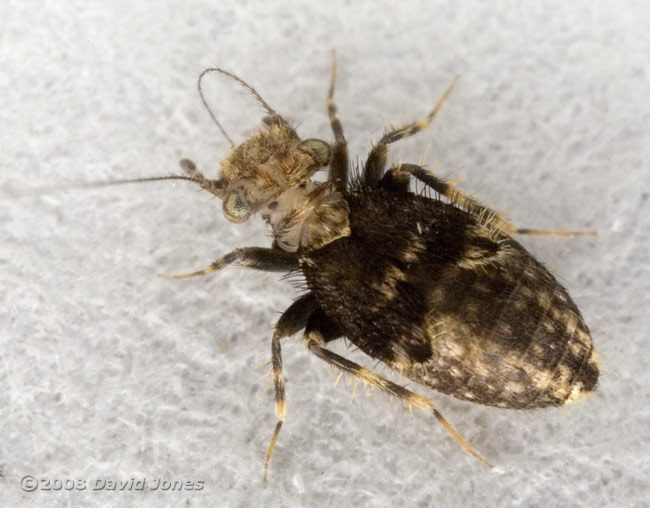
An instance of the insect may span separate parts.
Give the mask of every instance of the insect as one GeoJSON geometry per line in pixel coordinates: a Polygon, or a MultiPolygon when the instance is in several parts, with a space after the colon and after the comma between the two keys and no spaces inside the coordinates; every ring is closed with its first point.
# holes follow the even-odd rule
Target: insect
{"type": "Polygon", "coordinates": [[[589,331],[575,303],[550,272],[513,238],[514,234],[572,234],[567,232],[517,228],[504,218],[417,164],[387,164],[389,145],[425,129],[452,91],[453,82],[425,118],[387,132],[372,148],[358,176],[351,176],[346,141],[334,98],[337,65],[334,58],[327,100],[327,109],[334,140],[304,139],[246,81],[221,68],[208,68],[199,77],[199,91],[209,113],[232,147],[220,164],[219,178],[207,179],[189,159],[180,162],[185,174],[139,180],[181,179],[191,181],[221,199],[225,218],[238,224],[258,213],[268,224],[274,237],[272,247],[239,247],[198,272],[166,277],[185,278],[214,273],[232,264],[263,271],[299,273],[309,289],[286,309],[273,329],[271,359],[277,421],[265,458],[264,479],[286,415],[281,342],[304,328],[303,339],[309,351],[329,365],[403,401],[430,412],[468,453],[491,465],[472,448],[436,409],[432,401],[329,350],[328,344],[342,338],[412,381],[466,401],[503,408],[524,409],[568,405],[595,389],[600,370],[589,331]],[[224,74],[250,92],[268,113],[262,127],[236,146],[229,138],[204,100],[201,80],[210,73],[224,74]],[[410,191],[410,182],[415,179],[431,191],[428,196],[410,191]],[[328,176],[325,182],[311,180],[316,172],[328,168],[328,176]]]}

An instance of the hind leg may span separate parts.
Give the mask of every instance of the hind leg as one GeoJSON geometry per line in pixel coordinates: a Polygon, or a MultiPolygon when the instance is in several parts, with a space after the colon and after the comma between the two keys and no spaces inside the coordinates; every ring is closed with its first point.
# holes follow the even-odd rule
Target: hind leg
{"type": "Polygon", "coordinates": [[[458,189],[452,184],[441,179],[419,166],[412,164],[400,164],[392,167],[384,176],[380,182],[380,187],[396,188],[403,191],[408,190],[408,175],[411,175],[438,193],[446,197],[452,202],[478,218],[482,223],[492,226],[509,235],[518,234],[571,237],[578,236],[598,236],[593,232],[589,232],[558,230],[518,228],[513,224],[502,218],[499,214],[458,189]]]}
{"type": "Polygon", "coordinates": [[[452,184],[444,181],[418,165],[410,164],[400,164],[394,166],[387,172],[382,181],[387,178],[404,182],[405,175],[411,175],[438,193],[444,196],[457,205],[476,217],[480,223],[495,227],[504,233],[511,235],[518,231],[515,226],[498,215],[498,213],[483,205],[472,197],[459,190],[452,184]]]}
{"type": "Polygon", "coordinates": [[[410,407],[415,406],[427,411],[431,411],[435,417],[445,429],[460,445],[463,449],[491,468],[493,466],[472,448],[434,406],[432,401],[382,377],[374,372],[359,365],[325,348],[326,343],[338,338],[341,334],[337,327],[327,317],[322,310],[318,309],[307,321],[304,339],[309,350],[322,360],[334,367],[353,376],[368,385],[379,389],[406,402],[410,407]]]}

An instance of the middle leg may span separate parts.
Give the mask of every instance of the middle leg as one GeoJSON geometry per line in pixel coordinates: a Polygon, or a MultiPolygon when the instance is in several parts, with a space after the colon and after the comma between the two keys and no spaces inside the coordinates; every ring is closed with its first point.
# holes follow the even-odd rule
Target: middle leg
{"type": "Polygon", "coordinates": [[[388,145],[402,139],[413,135],[421,131],[426,128],[438,112],[443,104],[447,99],[456,83],[459,77],[456,77],[438,101],[431,112],[424,118],[420,120],[406,125],[400,128],[391,130],[383,136],[380,140],[372,149],[364,166],[362,178],[362,183],[368,187],[375,188],[378,184],[383,175],[386,163],[388,151],[388,145]]]}
{"type": "Polygon", "coordinates": [[[328,94],[327,105],[328,115],[335,140],[332,148],[332,152],[330,164],[329,181],[334,184],[338,191],[346,190],[348,173],[348,160],[347,143],[343,131],[342,125],[339,118],[336,104],[334,100],[334,92],[337,73],[336,54],[334,53],[333,58],[330,84],[328,94]]]}
{"type": "Polygon", "coordinates": [[[264,481],[266,481],[269,464],[286,414],[285,393],[282,369],[281,340],[292,335],[305,327],[307,320],[319,305],[313,295],[307,294],[298,299],[284,312],[275,326],[272,341],[272,367],[273,381],[275,389],[275,412],[277,421],[272,438],[266,453],[264,471],[264,481]]]}

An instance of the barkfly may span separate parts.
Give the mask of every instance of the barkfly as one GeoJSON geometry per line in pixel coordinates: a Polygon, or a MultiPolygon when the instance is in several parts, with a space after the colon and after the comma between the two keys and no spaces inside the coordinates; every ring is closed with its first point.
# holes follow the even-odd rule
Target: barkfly
{"type": "Polygon", "coordinates": [[[336,62],[334,58],[327,101],[327,109],[334,140],[304,139],[246,81],[220,68],[205,69],[198,80],[199,95],[213,119],[232,147],[220,164],[219,178],[207,179],[189,159],[180,162],[185,174],[111,182],[120,183],[162,180],[189,180],[222,200],[223,213],[228,220],[239,224],[257,213],[268,223],[274,237],[272,247],[239,247],[198,272],[164,277],[182,279],[216,272],[233,263],[260,271],[296,273],[303,277],[309,290],[288,307],[274,327],[271,344],[276,424],[265,458],[264,479],[286,414],[281,348],[282,340],[304,329],[303,339],[309,351],[329,365],[409,404],[430,412],[465,450],[489,466],[436,409],[433,402],[328,349],[328,343],[344,337],[366,354],[413,381],[466,401],[503,408],[522,409],[569,405],[595,389],[600,371],[589,331],[575,303],[550,272],[515,240],[513,234],[557,234],[567,236],[582,233],[517,228],[501,216],[416,164],[393,164],[386,170],[389,145],[423,130],[433,119],[452,90],[455,80],[425,118],[385,133],[372,148],[358,176],[350,177],[347,144],[334,99],[336,62]],[[201,84],[206,75],[215,73],[229,77],[253,95],[267,112],[262,127],[237,146],[231,141],[206,103],[201,84]],[[433,191],[430,196],[410,192],[411,179],[433,191]],[[312,181],[314,173],[328,167],[327,181],[312,181]]]}

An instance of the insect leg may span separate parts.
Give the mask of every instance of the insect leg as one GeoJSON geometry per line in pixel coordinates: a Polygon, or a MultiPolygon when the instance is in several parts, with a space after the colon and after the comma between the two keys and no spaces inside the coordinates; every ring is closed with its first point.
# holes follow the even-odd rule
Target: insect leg
{"type": "Polygon", "coordinates": [[[265,457],[264,476],[264,481],[266,481],[269,464],[286,414],[285,393],[282,366],[281,348],[280,341],[292,335],[305,327],[307,319],[318,305],[317,301],[310,293],[299,298],[284,312],[275,326],[272,341],[272,369],[275,392],[275,412],[277,420],[274,432],[265,457]]]}
{"type": "Polygon", "coordinates": [[[557,230],[539,229],[521,228],[517,228],[515,231],[516,234],[539,235],[542,236],[559,236],[563,237],[586,236],[598,236],[596,232],[588,231],[575,231],[557,230]]]}
{"type": "Polygon", "coordinates": [[[258,270],[272,272],[286,272],[295,269],[299,267],[297,254],[278,249],[255,247],[238,248],[227,254],[202,270],[190,273],[175,275],[159,274],[159,276],[167,278],[184,279],[207,274],[215,272],[233,263],[237,263],[241,266],[258,270]]]}
{"type": "Polygon", "coordinates": [[[397,141],[415,134],[426,128],[438,112],[450,94],[458,79],[457,76],[438,101],[431,112],[425,118],[390,131],[384,135],[376,145],[372,149],[365,164],[362,179],[363,184],[373,188],[377,186],[384,172],[388,151],[388,145],[397,141]]]}
{"type": "Polygon", "coordinates": [[[337,73],[336,55],[334,52],[333,57],[331,75],[327,103],[328,116],[335,140],[332,149],[329,178],[330,182],[334,183],[338,191],[345,190],[347,184],[348,166],[348,159],[347,144],[338,114],[338,110],[334,98],[334,92],[337,73]]]}
{"type": "MultiPolygon", "coordinates": [[[[481,223],[497,227],[501,231],[509,235],[518,234],[571,237],[576,236],[598,236],[595,232],[518,228],[498,215],[498,213],[483,205],[470,196],[455,188],[455,186],[436,177],[430,172],[417,165],[409,164],[401,164],[392,167],[385,177],[391,174],[398,175],[403,172],[407,172],[439,193],[443,195],[478,218],[481,223]]],[[[392,180],[397,180],[399,176],[391,176],[392,180]]]]}
{"type": "Polygon", "coordinates": [[[379,182],[378,187],[383,190],[390,192],[408,192],[410,181],[410,172],[400,170],[400,164],[391,167],[391,169],[385,173],[379,182]]]}
{"type": "Polygon", "coordinates": [[[332,339],[332,331],[321,332],[319,328],[323,325],[323,320],[315,320],[310,317],[306,327],[305,338],[309,350],[330,365],[350,374],[371,386],[376,387],[390,395],[395,396],[406,402],[410,406],[415,406],[427,411],[431,411],[439,422],[445,429],[460,445],[464,449],[487,466],[492,467],[490,463],[474,450],[451,425],[435,407],[432,401],[382,377],[375,373],[325,348],[325,343],[332,339]]]}
{"type": "Polygon", "coordinates": [[[417,165],[411,164],[402,164],[392,167],[390,171],[401,172],[407,172],[440,194],[444,196],[477,218],[479,222],[488,226],[495,227],[502,232],[511,235],[517,231],[516,226],[499,216],[498,213],[483,205],[472,197],[457,189],[454,185],[436,177],[430,172],[417,165]]]}

